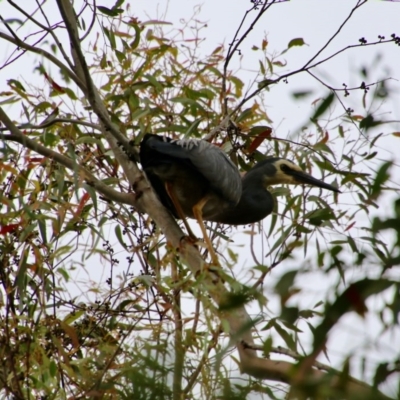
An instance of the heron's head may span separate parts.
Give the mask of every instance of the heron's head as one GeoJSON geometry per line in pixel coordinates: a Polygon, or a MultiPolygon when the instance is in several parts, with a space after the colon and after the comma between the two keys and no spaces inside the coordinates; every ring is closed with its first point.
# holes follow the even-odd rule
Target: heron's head
{"type": "Polygon", "coordinates": [[[265,186],[280,184],[307,184],[340,193],[341,192],[337,188],[318,179],[305,172],[298,166],[288,160],[280,158],[271,158],[261,162],[253,169],[254,173],[262,174],[263,178],[263,182],[265,186]]]}

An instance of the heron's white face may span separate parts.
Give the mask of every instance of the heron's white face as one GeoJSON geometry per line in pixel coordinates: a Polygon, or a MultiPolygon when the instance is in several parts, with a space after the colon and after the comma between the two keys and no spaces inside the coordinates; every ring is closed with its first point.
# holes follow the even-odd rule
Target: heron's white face
{"type": "Polygon", "coordinates": [[[297,171],[303,173],[304,172],[300,167],[288,160],[284,159],[280,159],[273,164],[276,169],[276,173],[272,176],[264,176],[264,182],[266,186],[270,185],[279,184],[299,184],[299,182],[295,180],[294,176],[288,174],[284,171],[288,169],[293,171],[297,171]]]}

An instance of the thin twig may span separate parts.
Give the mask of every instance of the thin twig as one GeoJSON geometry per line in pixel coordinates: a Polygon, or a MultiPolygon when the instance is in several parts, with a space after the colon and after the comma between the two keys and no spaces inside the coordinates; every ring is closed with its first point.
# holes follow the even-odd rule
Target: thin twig
{"type": "Polygon", "coordinates": [[[115,124],[111,120],[108,113],[92,80],[91,75],[80,45],[77,23],[75,13],[72,5],[69,0],[57,0],[57,3],[68,32],[71,45],[71,50],[75,65],[75,71],[80,78],[85,82],[84,91],[93,110],[103,125],[105,131],[110,133],[124,148],[126,152],[130,152],[130,147],[129,140],[123,135],[115,124]]]}
{"type": "Polygon", "coordinates": [[[56,152],[38,143],[24,135],[11,121],[0,106],[0,119],[11,133],[12,134],[0,134],[0,139],[17,142],[34,151],[59,163],[72,170],[77,171],[82,174],[88,184],[108,199],[135,206],[135,196],[131,193],[123,193],[114,190],[99,180],[87,169],[77,164],[70,158],[56,152]]]}
{"type": "Polygon", "coordinates": [[[308,65],[316,59],[329,45],[340,32],[346,24],[350,19],[355,11],[367,2],[367,0],[359,0],[355,6],[353,8],[347,17],[339,27],[338,29],[322,47],[303,67],[302,69],[306,69],[308,65]]]}
{"type": "MultiPolygon", "coordinates": [[[[88,122],[75,119],[65,118],[57,118],[55,119],[50,121],[46,123],[38,125],[34,125],[29,123],[25,123],[17,126],[16,127],[21,130],[39,130],[47,128],[57,123],[66,123],[71,124],[80,125],[92,128],[100,131],[101,130],[101,126],[100,125],[88,122]]],[[[10,130],[6,127],[0,127],[0,131],[5,132],[3,131],[8,131],[10,130]]]]}
{"type": "Polygon", "coordinates": [[[207,348],[198,364],[197,368],[196,369],[191,375],[189,381],[186,386],[183,390],[183,393],[187,394],[192,388],[195,384],[199,375],[203,369],[204,365],[208,360],[209,353],[210,353],[212,349],[214,349],[218,342],[219,337],[222,331],[221,327],[220,325],[212,334],[212,338],[207,348]]]}
{"type": "MultiPolygon", "coordinates": [[[[97,12],[93,11],[92,15],[92,19],[86,32],[80,39],[80,42],[83,42],[90,33],[93,27],[96,20],[96,13],[97,12]]],[[[97,10],[96,9],[96,2],[97,1],[93,0],[93,4],[92,6],[93,10],[97,10]]]]}
{"type": "Polygon", "coordinates": [[[343,52],[353,48],[364,47],[376,45],[386,43],[390,43],[395,41],[395,39],[390,39],[386,40],[381,40],[369,43],[363,44],[350,45],[338,51],[322,60],[315,63],[305,68],[303,67],[287,73],[282,75],[277,78],[266,81],[264,85],[262,85],[245,97],[239,103],[229,114],[229,117],[232,117],[244,104],[257,95],[267,87],[274,85],[282,81],[284,81],[288,78],[302,72],[307,72],[311,69],[329,60],[343,52]]]}
{"type": "Polygon", "coordinates": [[[181,299],[180,294],[181,290],[178,283],[179,279],[178,269],[176,264],[176,260],[173,260],[171,264],[171,278],[175,285],[173,292],[172,309],[174,317],[175,330],[174,335],[174,343],[175,355],[173,379],[173,400],[182,400],[182,381],[185,351],[182,340],[183,328],[181,310],[181,299]]]}
{"type": "Polygon", "coordinates": [[[228,107],[227,103],[226,90],[227,70],[230,62],[233,56],[243,42],[247,37],[249,33],[253,30],[256,24],[259,20],[264,14],[277,0],[273,0],[270,4],[268,1],[261,5],[261,9],[250,25],[239,39],[237,38],[242,27],[246,19],[250,12],[257,10],[260,6],[258,3],[253,5],[253,7],[249,10],[247,10],[229,46],[228,51],[223,68],[222,86],[223,106],[222,115],[227,117],[228,113],[228,107]]]}
{"type": "Polygon", "coordinates": [[[0,38],[12,43],[18,47],[26,50],[40,55],[46,58],[57,66],[71,79],[81,88],[83,87],[82,81],[64,64],[51,54],[44,50],[27,44],[27,43],[23,42],[18,38],[12,37],[8,35],[3,32],[0,32],[0,38]]]}
{"type": "Polygon", "coordinates": [[[12,0],[8,0],[9,3],[29,20],[36,24],[37,26],[51,35],[61,53],[64,59],[68,63],[69,68],[73,69],[73,65],[70,59],[66,53],[65,53],[64,49],[55,32],[54,26],[50,26],[46,13],[44,13],[41,6],[37,0],[35,1],[38,5],[39,10],[40,10],[42,15],[45,19],[48,24],[48,27],[42,24],[31,15],[27,13],[24,9],[20,7],[12,0]]]}

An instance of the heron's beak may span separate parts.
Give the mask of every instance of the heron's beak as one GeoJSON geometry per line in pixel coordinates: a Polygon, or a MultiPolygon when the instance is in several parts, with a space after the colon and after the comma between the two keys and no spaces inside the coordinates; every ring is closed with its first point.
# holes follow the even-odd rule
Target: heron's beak
{"type": "Polygon", "coordinates": [[[299,184],[307,184],[321,188],[330,190],[338,193],[342,192],[337,188],[320,180],[319,180],[308,174],[302,171],[292,170],[291,169],[290,173],[295,181],[299,184]]]}

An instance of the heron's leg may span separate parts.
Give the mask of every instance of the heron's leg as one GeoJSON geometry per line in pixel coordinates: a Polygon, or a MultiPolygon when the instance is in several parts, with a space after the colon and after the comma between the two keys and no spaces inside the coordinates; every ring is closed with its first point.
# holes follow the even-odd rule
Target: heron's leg
{"type": "Polygon", "coordinates": [[[207,196],[206,196],[197,203],[193,208],[193,213],[195,218],[198,222],[200,226],[202,233],[210,254],[213,264],[218,265],[219,263],[218,258],[215,252],[210,239],[206,231],[206,228],[203,221],[202,214],[202,210],[204,206],[207,202],[209,200],[207,196]]]}
{"type": "Polygon", "coordinates": [[[178,200],[172,185],[170,182],[166,182],[165,185],[166,190],[174,206],[179,217],[183,222],[190,238],[195,241],[197,241],[196,237],[193,233],[188,223],[187,222],[186,217],[178,200]]]}

